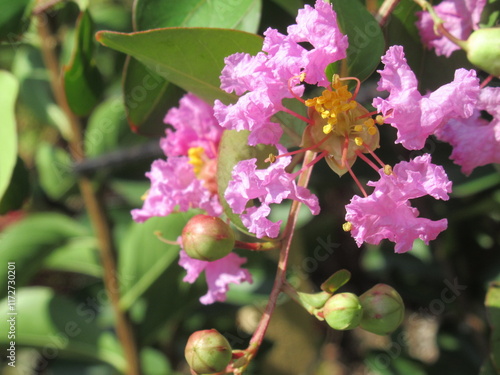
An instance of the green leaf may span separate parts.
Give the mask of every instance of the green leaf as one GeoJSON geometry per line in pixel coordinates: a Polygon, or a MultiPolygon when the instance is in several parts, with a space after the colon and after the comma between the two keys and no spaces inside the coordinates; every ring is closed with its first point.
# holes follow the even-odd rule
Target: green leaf
{"type": "Polygon", "coordinates": [[[154,217],[143,223],[132,223],[128,234],[123,240],[119,250],[119,273],[122,277],[120,306],[127,311],[178,258],[180,246],[163,243],[154,233],[161,232],[162,237],[172,241],[176,241],[186,223],[196,212],[170,214],[166,217],[154,217]]]}
{"type": "Polygon", "coordinates": [[[335,293],[338,289],[344,285],[349,281],[351,277],[351,273],[345,269],[341,269],[328,278],[325,282],[323,282],[320,288],[324,291],[330,293],[335,293]]]}
{"type": "Polygon", "coordinates": [[[227,103],[237,100],[236,95],[227,93],[220,89],[219,77],[223,67],[225,57],[237,52],[244,52],[255,54],[262,49],[262,39],[256,35],[234,30],[195,28],[167,28],[127,34],[104,31],[97,33],[97,38],[103,45],[131,55],[155,72],[185,90],[193,93],[210,103],[217,99],[227,103]]]}
{"type": "Polygon", "coordinates": [[[12,43],[16,41],[19,35],[26,31],[29,25],[29,17],[33,6],[35,2],[34,0],[18,0],[14,1],[6,0],[0,0],[0,40],[6,40],[12,43]]]}
{"type": "Polygon", "coordinates": [[[253,33],[257,32],[260,20],[261,0],[185,0],[181,2],[176,2],[160,0],[136,0],[134,10],[134,29],[138,31],[166,27],[210,27],[236,29],[253,33]]]}
{"type": "MultiPolygon", "coordinates": [[[[134,5],[134,31],[142,31],[155,28],[174,27],[211,27],[235,29],[255,33],[259,25],[261,5],[261,0],[239,0],[228,2],[224,0],[187,0],[180,2],[175,2],[160,0],[135,0],[134,5]]],[[[128,119],[134,132],[146,135],[163,136],[165,127],[163,120],[167,108],[171,107],[177,103],[183,93],[179,88],[173,85],[152,70],[146,67],[135,59],[128,57],[124,70],[123,87],[124,96],[128,119]]]]}
{"type": "Polygon", "coordinates": [[[141,63],[128,55],[124,69],[123,86],[124,101],[128,120],[132,130],[139,134],[151,136],[164,136],[166,126],[163,122],[167,109],[177,103],[184,93],[181,89],[167,81],[162,77],[146,67],[141,63]]]}
{"type": "MultiPolygon", "coordinates": [[[[0,263],[6,267],[0,267],[0,282],[7,286],[7,278],[8,274],[6,266],[8,262],[15,262],[17,271],[16,276],[16,286],[19,287],[27,283],[42,265],[43,259],[50,254],[53,250],[62,246],[76,237],[89,236],[87,230],[78,223],[63,215],[52,213],[46,213],[42,214],[34,214],[7,228],[2,234],[0,238],[0,263]]],[[[0,290],[0,298],[6,295],[6,289],[0,290]]]]}
{"type": "Polygon", "coordinates": [[[4,195],[0,200],[0,216],[10,211],[20,209],[30,194],[31,189],[29,175],[25,165],[22,159],[18,157],[17,160],[10,183],[4,195]]]}
{"type": "MultiPolygon", "coordinates": [[[[343,33],[348,35],[349,42],[349,46],[347,50],[347,59],[340,64],[347,64],[340,69],[341,76],[349,76],[356,77],[362,81],[368,78],[380,63],[380,59],[385,49],[385,44],[382,32],[378,23],[361,2],[357,0],[352,1],[336,0],[332,0],[331,2],[337,14],[339,26],[343,33]]],[[[333,72],[331,67],[326,72],[329,77],[333,72]]]]}
{"type": "MultiPolygon", "coordinates": [[[[20,346],[36,347],[49,355],[105,362],[113,366],[120,371],[125,371],[126,363],[116,339],[96,324],[96,320],[85,313],[85,303],[78,304],[68,298],[56,295],[54,291],[45,287],[31,287],[27,288],[17,288],[15,296],[15,305],[9,305],[6,299],[0,301],[0,312],[4,318],[0,322],[0,328],[2,332],[9,332],[9,328],[15,325],[15,337],[11,338],[6,334],[0,336],[0,345],[9,347],[11,341],[15,342],[16,349],[20,346]]],[[[21,270],[17,273],[22,274],[21,268],[15,268],[21,270]]]]}
{"type": "Polygon", "coordinates": [[[94,27],[90,13],[86,10],[80,14],[77,24],[75,48],[69,65],[64,67],[64,86],[68,104],[73,112],[78,116],[86,116],[98,102],[103,90],[102,80],[93,58],[94,42],[93,38],[94,34],[94,27]]]}
{"type": "Polygon", "coordinates": [[[43,261],[43,267],[48,269],[80,273],[96,277],[102,277],[102,267],[99,256],[96,240],[94,237],[77,237],[69,239],[63,246],[54,249],[43,261]]]}
{"type": "Polygon", "coordinates": [[[12,74],[6,71],[0,71],[0,101],[0,113],[2,113],[2,123],[0,127],[0,138],[2,141],[2,147],[0,147],[0,199],[3,197],[9,185],[17,160],[17,138],[15,112],[15,103],[19,88],[18,82],[12,74]]]}
{"type": "Polygon", "coordinates": [[[282,8],[288,12],[291,16],[296,17],[297,13],[297,10],[304,7],[304,2],[301,0],[271,0],[275,3],[282,8]]]}
{"type": "Polygon", "coordinates": [[[54,200],[60,200],[76,183],[76,179],[72,172],[72,161],[70,156],[64,149],[50,145],[50,144],[44,142],[39,145],[36,155],[36,164],[38,171],[41,185],[47,195],[54,200]]]}
{"type": "Polygon", "coordinates": [[[500,370],[500,283],[491,283],[488,289],[485,301],[485,305],[487,312],[488,320],[491,330],[491,334],[490,338],[491,342],[491,357],[494,365],[497,370],[500,370]]]}
{"type": "Polygon", "coordinates": [[[245,131],[225,130],[221,139],[219,147],[219,155],[217,167],[217,178],[219,198],[225,213],[231,221],[238,229],[247,234],[251,235],[241,221],[239,215],[235,214],[229,206],[225,199],[224,194],[230,181],[232,178],[231,174],[234,167],[239,161],[255,158],[257,159],[257,168],[262,169],[268,167],[264,160],[271,154],[277,154],[277,149],[273,146],[260,144],[254,147],[248,145],[248,139],[249,131],[245,131]]]}

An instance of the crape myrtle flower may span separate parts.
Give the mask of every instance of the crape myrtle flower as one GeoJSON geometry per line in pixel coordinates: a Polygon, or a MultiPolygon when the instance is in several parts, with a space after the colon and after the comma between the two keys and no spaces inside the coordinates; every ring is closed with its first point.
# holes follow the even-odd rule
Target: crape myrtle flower
{"type": "Polygon", "coordinates": [[[418,217],[418,211],[410,205],[409,200],[429,194],[437,199],[447,199],[452,186],[443,169],[430,163],[428,156],[397,165],[394,172],[373,153],[379,146],[379,131],[377,126],[387,121],[398,129],[398,142],[410,149],[421,149],[428,137],[452,118],[466,118],[472,115],[480,90],[475,71],[460,69],[456,72],[454,81],[426,95],[418,93],[416,77],[407,64],[401,46],[392,46],[382,60],[385,64],[378,90],[387,90],[390,94],[387,99],[375,98],[373,104],[381,114],[374,119],[369,111],[355,100],[361,82],[354,77],[341,77],[335,74],[329,82],[323,73],[328,64],[344,58],[347,45],[346,37],[338,30],[335,14],[331,6],[319,0],[313,8],[306,6],[297,19],[297,25],[289,26],[286,37],[271,29],[266,31],[263,51],[255,56],[236,54],[228,57],[221,78],[222,88],[241,96],[236,104],[227,106],[219,102],[215,102],[215,116],[225,128],[237,130],[250,130],[249,145],[274,143],[280,152],[267,158],[272,163],[267,169],[257,170],[255,159],[241,161],[234,167],[231,180],[225,193],[225,198],[234,212],[240,215],[245,226],[259,237],[275,237],[279,235],[279,224],[267,220],[273,203],[279,203],[284,199],[292,199],[305,203],[315,215],[319,212],[317,198],[306,189],[297,187],[294,180],[302,171],[324,158],[332,170],[340,176],[349,172],[365,197],[354,197],[348,207],[346,230],[350,230],[359,246],[362,242],[379,243],[384,237],[396,242],[396,252],[410,251],[414,239],[420,238],[427,242],[433,239],[448,226],[445,219],[434,221],[418,217]],[[288,152],[277,143],[282,132],[278,125],[271,123],[271,117],[279,111],[291,113],[305,122],[300,151],[288,152]],[[369,197],[350,168],[358,158],[362,159],[381,175],[379,182],[370,184],[376,188],[369,197]],[[284,171],[290,162],[290,155],[305,151],[317,152],[317,157],[300,171],[291,174],[284,171]],[[294,98],[302,102],[308,109],[307,119],[286,109],[281,103],[284,98],[294,98]],[[325,87],[320,96],[305,100],[300,97],[303,93],[302,82],[325,87]],[[358,84],[353,94],[349,90],[345,80],[356,80],[358,84]],[[312,52],[322,57],[320,66],[311,64],[312,52]],[[304,50],[297,42],[307,41],[314,47],[309,51],[304,50]],[[330,33],[319,33],[327,22],[330,33]],[[313,23],[304,23],[306,19],[314,19],[319,26],[315,28],[313,23]],[[250,200],[258,200],[257,206],[246,206],[250,200]],[[370,154],[376,162],[371,161],[365,154],[370,154]],[[381,217],[382,212],[387,214],[386,220],[381,217]]]}
{"type": "Polygon", "coordinates": [[[443,168],[430,163],[430,154],[425,154],[407,162],[400,162],[395,166],[393,171],[389,174],[383,169],[379,170],[380,180],[367,184],[374,187],[373,193],[366,197],[354,196],[351,201],[346,207],[346,223],[343,228],[350,231],[359,247],[364,242],[377,245],[383,239],[388,239],[396,243],[394,250],[398,253],[406,252],[412,249],[414,240],[419,238],[427,244],[436,238],[438,234],[447,228],[447,220],[443,219],[436,221],[418,217],[419,213],[417,209],[411,206],[409,200],[429,195],[437,199],[448,200],[448,195],[451,191],[451,184],[443,168]]]}
{"type": "Polygon", "coordinates": [[[282,134],[280,125],[272,121],[271,117],[280,111],[288,111],[282,104],[282,99],[297,97],[303,94],[304,88],[299,77],[304,71],[303,81],[310,84],[328,86],[329,82],[324,72],[328,64],[346,58],[347,37],[341,33],[337,26],[336,15],[329,4],[321,0],[317,0],[314,8],[308,5],[300,10],[296,19],[297,24],[289,26],[287,30],[288,35],[284,35],[271,28],[267,29],[264,35],[263,51],[254,56],[243,53],[237,53],[226,58],[221,77],[221,88],[228,92],[234,92],[238,95],[242,95],[235,104],[226,105],[216,100],[214,107],[215,116],[224,128],[237,130],[250,130],[249,144],[277,144],[282,134]],[[301,47],[300,42],[307,42],[313,47],[309,50],[301,47]]]}
{"type": "Polygon", "coordinates": [[[472,116],[466,119],[452,119],[436,133],[438,139],[449,143],[454,147],[451,156],[455,163],[461,166],[464,174],[468,175],[477,167],[492,163],[500,163],[500,87],[487,87],[482,89],[476,107],[472,116]],[[489,121],[481,117],[481,111],[486,111],[493,119],[489,121]]]}
{"type": "MultiPolygon", "coordinates": [[[[255,158],[241,161],[235,166],[232,172],[232,178],[225,193],[225,197],[229,205],[235,213],[239,214],[244,225],[259,238],[266,236],[273,238],[278,237],[281,221],[275,223],[266,218],[271,212],[270,204],[280,203],[285,199],[292,199],[306,204],[314,215],[319,214],[319,206],[318,199],[308,189],[296,185],[293,175],[284,171],[292,159],[289,155],[278,159],[266,169],[257,169],[255,158]],[[257,198],[261,201],[259,207],[246,207],[249,201],[257,198]]],[[[283,147],[277,146],[283,155],[286,151],[283,147]]]]}
{"type": "Polygon", "coordinates": [[[166,136],[160,140],[160,144],[167,158],[154,161],[149,172],[145,174],[151,181],[151,187],[146,195],[142,209],[132,209],[132,216],[135,221],[142,222],[154,216],[166,216],[177,210],[182,212],[194,208],[200,208],[206,211],[210,216],[218,216],[223,212],[217,194],[217,183],[215,179],[218,146],[223,130],[214,117],[212,107],[192,94],[188,93],[180,100],[179,107],[170,109],[165,118],[165,122],[171,124],[175,130],[167,129],[166,136]]]}
{"type": "Polygon", "coordinates": [[[384,115],[385,122],[389,123],[398,130],[396,143],[400,143],[409,150],[415,150],[422,149],[428,136],[434,133],[449,120],[453,118],[467,118],[471,116],[477,102],[480,90],[479,81],[474,70],[456,69],[454,80],[450,83],[442,86],[433,92],[421,96],[418,90],[418,81],[407,63],[402,46],[391,46],[381,60],[385,65],[383,70],[379,71],[381,78],[378,84],[378,91],[389,91],[390,95],[387,99],[375,98],[372,103],[374,107],[384,115]]]}
{"type": "MultiPolygon", "coordinates": [[[[459,40],[467,40],[473,30],[477,30],[483,9],[486,4],[486,0],[445,0],[433,7],[436,13],[444,22],[443,26],[447,29],[449,33],[459,40]]],[[[416,24],[421,38],[424,45],[430,49],[434,48],[437,55],[442,55],[449,57],[452,53],[461,48],[442,35],[436,34],[433,20],[428,11],[421,11],[416,13],[418,18],[416,24]]]]}
{"type": "Polygon", "coordinates": [[[218,301],[223,302],[227,299],[226,294],[229,289],[229,284],[240,284],[243,282],[253,283],[252,277],[249,271],[240,267],[242,264],[246,263],[246,258],[241,257],[234,253],[231,253],[220,259],[210,262],[190,258],[182,249],[180,253],[179,265],[183,267],[187,272],[186,276],[183,278],[183,282],[194,283],[203,271],[205,272],[206,281],[208,286],[208,292],[199,299],[201,303],[207,305],[218,301]]]}

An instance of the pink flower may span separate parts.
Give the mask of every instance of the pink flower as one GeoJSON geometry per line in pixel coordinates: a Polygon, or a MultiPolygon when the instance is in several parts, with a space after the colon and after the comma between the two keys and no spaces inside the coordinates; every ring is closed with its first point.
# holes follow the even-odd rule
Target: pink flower
{"type": "Polygon", "coordinates": [[[192,208],[200,208],[206,211],[209,215],[218,216],[222,213],[222,207],[218,201],[215,173],[218,147],[223,130],[213,115],[213,108],[192,94],[188,93],[180,100],[179,107],[170,109],[165,118],[165,122],[172,124],[176,131],[166,129],[166,137],[160,140],[160,145],[168,159],[154,161],[149,172],[145,174],[151,181],[151,187],[147,194],[142,209],[133,209],[131,213],[134,220],[138,222],[143,222],[153,216],[167,216],[175,210],[186,211],[192,208]]]}
{"type": "Polygon", "coordinates": [[[205,305],[214,303],[215,301],[224,302],[231,283],[238,284],[245,282],[253,283],[252,278],[248,270],[239,267],[246,262],[246,258],[240,257],[234,253],[229,254],[223,258],[211,262],[198,260],[190,258],[182,249],[180,253],[179,265],[183,267],[188,272],[182,281],[193,284],[204,270],[209,292],[200,298],[200,302],[205,305]]]}
{"type": "MultiPolygon", "coordinates": [[[[247,228],[259,238],[266,236],[274,238],[279,235],[281,220],[275,223],[266,218],[271,213],[270,204],[280,203],[285,199],[292,199],[306,204],[314,215],[319,214],[319,206],[317,198],[308,189],[296,185],[292,175],[285,171],[285,167],[290,163],[291,156],[280,157],[266,169],[257,170],[256,159],[252,159],[240,161],[233,169],[232,178],[225,193],[225,199],[235,214],[241,214],[241,220],[247,228]],[[257,207],[246,207],[247,203],[254,199],[259,199],[261,205],[257,207]]],[[[286,152],[280,146],[280,153],[286,152]]]]}
{"type": "Polygon", "coordinates": [[[226,65],[221,74],[221,88],[228,92],[234,92],[238,95],[244,95],[234,104],[226,105],[219,101],[215,102],[214,108],[215,116],[224,128],[238,130],[250,130],[249,144],[254,145],[259,143],[270,144],[278,143],[282,133],[280,125],[270,120],[272,116],[285,109],[282,103],[283,99],[302,95],[304,88],[297,77],[305,72],[305,82],[311,84],[330,85],[324,73],[326,67],[331,63],[346,57],[347,37],[340,32],[337,25],[336,16],[330,5],[321,0],[317,0],[314,8],[307,5],[299,12],[296,25],[288,26],[288,36],[270,28],[265,33],[263,51],[254,56],[240,53],[229,56],[225,60],[226,65]],[[303,41],[312,45],[312,49],[308,50],[300,45],[303,41]]]}
{"type": "Polygon", "coordinates": [[[423,96],[419,93],[417,88],[418,84],[417,80],[407,63],[401,46],[391,46],[381,60],[385,65],[383,70],[379,71],[381,78],[378,84],[378,91],[389,90],[389,98],[383,99],[378,97],[373,100],[373,106],[385,116],[385,120],[398,130],[396,143],[401,143],[406,148],[412,150],[423,148],[427,137],[432,134],[452,118],[466,118],[472,115],[480,91],[478,79],[474,70],[458,69],[455,73],[454,81],[439,88],[435,91],[423,96]]]}
{"type": "MultiPolygon", "coordinates": [[[[467,40],[473,30],[478,29],[478,25],[486,0],[445,0],[433,7],[437,14],[444,22],[444,27],[455,37],[462,40],[467,40]]],[[[421,11],[417,13],[418,19],[416,24],[419,31],[423,44],[430,49],[434,48],[437,55],[443,55],[448,57],[456,50],[461,49],[444,36],[438,35],[434,31],[434,24],[431,17],[428,12],[421,11]]]]}
{"type": "Polygon", "coordinates": [[[151,186],[143,205],[142,209],[134,209],[131,213],[134,220],[138,222],[143,222],[152,217],[157,216],[167,216],[176,209],[180,211],[187,211],[192,208],[200,208],[205,210],[209,215],[218,216],[222,213],[222,208],[218,200],[217,195],[212,193],[204,186],[204,182],[196,177],[192,165],[188,163],[188,158],[183,156],[178,157],[172,157],[165,161],[160,159],[153,162],[151,169],[146,175],[151,181],[151,186]]]}
{"type": "Polygon", "coordinates": [[[179,108],[172,107],[167,113],[163,122],[173,125],[175,132],[170,129],[166,129],[166,137],[160,140],[160,145],[167,157],[188,155],[188,149],[196,147],[202,147],[209,158],[213,159],[216,157],[218,145],[221,138],[223,129],[213,115],[213,107],[191,93],[187,93],[179,102],[179,108]]]}
{"type": "Polygon", "coordinates": [[[409,200],[429,194],[437,199],[447,200],[451,189],[451,183],[448,179],[443,168],[430,163],[430,155],[426,154],[408,162],[402,162],[396,165],[392,174],[388,176],[380,169],[380,181],[368,183],[375,188],[371,195],[364,197],[354,196],[351,201],[346,207],[346,219],[351,225],[351,233],[359,247],[364,242],[372,244],[379,244],[382,239],[388,239],[396,243],[395,250],[398,254],[411,250],[414,240],[419,238],[428,244],[430,240],[434,240],[440,232],[447,228],[447,219],[436,221],[418,217],[419,213],[416,208],[411,207],[409,200]]]}
{"type": "Polygon", "coordinates": [[[451,156],[455,163],[462,166],[462,172],[468,176],[474,168],[492,163],[500,163],[500,88],[496,87],[482,88],[474,114],[469,119],[451,120],[435,135],[441,140],[449,143],[454,147],[451,156]],[[480,110],[484,110],[494,117],[491,121],[481,118],[481,114],[480,110]]]}

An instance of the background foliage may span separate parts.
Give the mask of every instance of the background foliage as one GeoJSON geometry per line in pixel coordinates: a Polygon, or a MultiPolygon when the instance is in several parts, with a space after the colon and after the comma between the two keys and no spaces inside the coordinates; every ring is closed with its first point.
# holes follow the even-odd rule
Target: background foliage
{"type": "MultiPolygon", "coordinates": [[[[223,57],[238,51],[256,53],[262,46],[260,35],[269,26],[284,32],[304,2],[279,0],[135,0],[45,1],[0,1],[0,110],[2,114],[0,158],[0,295],[0,345],[4,354],[9,345],[7,333],[7,261],[16,262],[17,334],[17,367],[11,369],[2,355],[3,374],[115,374],[125,371],[126,359],[115,333],[115,318],[105,288],[97,241],[77,184],[82,175],[90,180],[108,214],[118,254],[117,282],[121,297],[119,306],[129,314],[137,336],[144,374],[188,374],[182,353],[188,336],[195,330],[215,327],[237,348],[245,348],[269,294],[275,272],[276,254],[246,254],[255,284],[231,288],[227,303],[201,307],[198,301],[206,287],[203,281],[192,286],[182,282],[183,272],[177,264],[177,247],[160,242],[152,232],[160,230],[165,238],[175,239],[193,212],[153,219],[143,224],[133,223],[129,211],[142,205],[141,196],[150,186],[144,176],[154,158],[163,157],[157,141],[164,131],[163,117],[187,89],[210,101],[217,98],[230,103],[235,97],[220,90],[218,77],[223,66],[223,57]],[[69,107],[84,125],[83,146],[86,158],[76,161],[70,150],[72,131],[67,114],[52,88],[55,79],[62,83],[69,107]],[[59,76],[54,77],[41,53],[48,45],[58,53],[59,76]],[[40,23],[51,32],[49,39],[40,34],[40,23]],[[123,33],[173,27],[134,34],[123,33]]],[[[353,275],[345,290],[360,294],[380,281],[393,286],[402,294],[408,313],[402,328],[386,339],[356,330],[342,333],[328,328],[286,298],[281,299],[262,349],[248,373],[263,375],[296,374],[493,374],[500,354],[495,328],[499,320],[498,285],[489,283],[500,281],[500,176],[497,166],[480,167],[467,179],[448,158],[452,149],[432,138],[422,152],[430,152],[435,163],[443,164],[455,187],[449,202],[419,200],[416,204],[426,218],[449,218],[449,229],[429,246],[417,242],[415,249],[405,255],[395,255],[391,244],[358,248],[349,235],[343,232],[344,206],[356,191],[355,183],[346,177],[339,179],[324,162],[317,164],[309,186],[320,198],[322,213],[315,218],[303,214],[294,241],[288,279],[305,291],[313,291],[335,271],[346,267],[353,275]]],[[[372,73],[387,45],[402,44],[424,90],[431,90],[452,79],[455,68],[470,67],[461,50],[448,59],[437,57],[421,45],[414,24],[417,7],[411,0],[402,0],[384,28],[371,27],[375,21],[369,12],[377,9],[378,1],[332,1],[351,41],[347,70],[366,80],[358,99],[370,105],[378,75],[372,73]]],[[[394,144],[394,129],[383,127],[380,157],[390,164],[418,155],[394,144]]],[[[358,177],[364,181],[375,178],[368,168],[356,165],[358,177]]],[[[484,22],[494,19],[499,2],[491,1],[484,22]]],[[[286,217],[286,207],[281,207],[272,214],[286,217]]]]}

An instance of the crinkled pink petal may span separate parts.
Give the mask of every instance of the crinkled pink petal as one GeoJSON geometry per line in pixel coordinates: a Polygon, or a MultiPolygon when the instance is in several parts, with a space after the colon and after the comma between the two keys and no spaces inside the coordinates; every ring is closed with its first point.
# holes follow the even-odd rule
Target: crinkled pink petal
{"type": "Polygon", "coordinates": [[[415,239],[420,238],[426,242],[435,239],[437,235],[447,227],[447,221],[443,219],[436,221],[418,217],[418,210],[410,206],[409,199],[430,195],[437,199],[447,200],[451,189],[451,183],[442,167],[432,164],[429,154],[425,154],[407,162],[400,162],[395,166],[391,175],[386,175],[381,168],[379,172],[381,178],[375,182],[369,182],[368,185],[376,187],[369,197],[354,196],[351,201],[346,207],[346,220],[352,224],[351,233],[359,247],[364,242],[377,245],[383,239],[388,239],[396,243],[395,252],[404,252],[410,250],[415,239]]]}
{"type": "Polygon", "coordinates": [[[166,137],[160,140],[160,145],[166,156],[186,156],[190,147],[203,147],[208,158],[215,158],[218,146],[223,130],[216,119],[213,114],[213,107],[191,93],[187,93],[179,102],[179,108],[170,108],[165,117],[164,122],[173,126],[175,130],[166,129],[166,137]]]}
{"type": "Polygon", "coordinates": [[[314,48],[306,53],[307,63],[304,69],[306,73],[306,83],[315,84],[326,87],[330,83],[324,73],[327,66],[331,63],[346,58],[346,52],[348,45],[347,35],[342,34],[338,26],[337,17],[330,4],[322,0],[317,0],[313,9],[310,5],[305,5],[304,9],[299,10],[296,20],[297,24],[289,26],[287,29],[288,35],[292,38],[294,42],[309,42],[314,48]]]}
{"type": "Polygon", "coordinates": [[[262,238],[265,236],[272,238],[276,238],[279,234],[282,221],[273,222],[266,218],[270,214],[271,210],[267,204],[263,203],[258,207],[250,207],[246,209],[245,213],[241,214],[240,217],[242,222],[247,228],[250,232],[255,234],[258,238],[262,238]]]}
{"type": "Polygon", "coordinates": [[[434,240],[438,234],[447,228],[447,220],[443,219],[436,221],[418,217],[418,210],[411,207],[408,201],[404,200],[400,201],[396,201],[386,194],[378,192],[374,192],[373,194],[365,198],[354,196],[351,201],[346,207],[346,220],[352,224],[351,233],[359,247],[364,242],[377,245],[383,238],[395,242],[395,252],[400,253],[406,252],[412,249],[414,240],[419,238],[428,244],[430,240],[434,240]]]}
{"type": "Polygon", "coordinates": [[[379,72],[381,76],[378,86],[378,91],[389,90],[389,98],[383,99],[378,97],[373,100],[373,106],[385,116],[385,120],[398,130],[396,143],[400,143],[406,148],[412,150],[423,148],[428,137],[439,129],[448,119],[460,117],[465,118],[471,115],[479,94],[479,81],[474,70],[458,69],[455,73],[454,81],[439,88],[430,94],[423,96],[417,90],[418,83],[407,63],[401,46],[391,46],[382,60],[385,65],[384,69],[379,72]]]}
{"type": "Polygon", "coordinates": [[[282,132],[279,124],[270,122],[271,116],[275,114],[278,110],[272,103],[266,93],[258,90],[247,93],[243,96],[234,104],[226,105],[216,99],[214,106],[214,113],[221,126],[227,129],[236,130],[247,130],[257,133],[249,138],[249,144],[254,145],[259,143],[270,144],[276,144],[279,140],[278,135],[280,136],[282,132]],[[265,138],[270,135],[272,138],[265,138]]]}
{"type": "Polygon", "coordinates": [[[392,199],[396,200],[403,199],[413,199],[421,197],[428,194],[436,199],[448,200],[452,189],[452,183],[449,179],[443,167],[431,163],[431,157],[429,153],[415,158],[408,162],[399,162],[393,169],[393,174],[388,176],[382,170],[379,172],[381,177],[377,182],[368,182],[368,185],[373,186],[378,190],[391,195],[392,199]]]}
{"type": "Polygon", "coordinates": [[[226,105],[219,101],[215,102],[214,109],[216,117],[223,128],[237,130],[248,130],[252,133],[248,139],[251,146],[259,143],[270,144],[277,144],[282,133],[278,125],[271,121],[271,117],[285,108],[282,103],[283,99],[303,95],[304,85],[300,84],[298,77],[301,73],[306,73],[305,82],[313,84],[330,85],[324,72],[327,65],[346,57],[347,37],[340,33],[336,20],[336,16],[330,5],[318,0],[314,8],[306,5],[297,18],[297,25],[293,25],[288,28],[289,35],[283,35],[276,30],[269,28],[264,34],[263,52],[254,57],[244,54],[232,55],[225,59],[226,65],[221,74],[221,89],[241,95],[236,104],[226,105]],[[311,50],[304,48],[300,42],[309,42],[312,46],[311,50]]]}
{"type": "Polygon", "coordinates": [[[449,143],[454,147],[451,156],[455,163],[461,166],[464,174],[469,175],[476,167],[494,163],[500,163],[500,88],[484,88],[481,93],[479,101],[477,105],[478,110],[468,119],[450,120],[437,134],[438,139],[449,143]],[[481,117],[480,109],[488,112],[493,116],[493,120],[489,122],[481,117]]]}
{"type": "MultiPolygon", "coordinates": [[[[444,22],[444,27],[455,37],[462,40],[467,40],[473,30],[477,29],[480,19],[482,11],[486,3],[486,0],[445,0],[433,7],[437,14],[444,22]]],[[[434,48],[437,55],[442,55],[449,57],[452,53],[460,48],[445,37],[438,35],[434,32],[434,24],[431,17],[428,12],[417,12],[418,19],[416,23],[418,29],[423,43],[430,49],[434,48]]]]}
{"type": "Polygon", "coordinates": [[[167,160],[157,160],[152,163],[151,171],[145,174],[151,181],[151,186],[143,205],[142,209],[134,209],[131,213],[134,220],[138,222],[143,222],[154,216],[167,216],[176,209],[180,211],[187,211],[191,208],[200,208],[206,211],[209,215],[218,216],[222,213],[222,208],[218,200],[218,197],[205,188],[202,181],[197,179],[193,171],[193,167],[188,162],[188,157],[172,157],[167,160]]]}
{"type": "Polygon", "coordinates": [[[236,253],[231,253],[224,257],[218,260],[210,262],[193,259],[186,254],[184,250],[181,250],[179,264],[188,272],[183,281],[190,283],[194,283],[203,270],[205,274],[209,292],[200,298],[201,303],[207,305],[218,301],[223,302],[227,299],[226,294],[229,289],[229,284],[240,284],[243,282],[253,283],[251,275],[248,270],[241,268],[242,264],[246,263],[246,258],[240,257],[236,253]]]}
{"type": "MultiPolygon", "coordinates": [[[[241,214],[242,221],[249,230],[260,238],[265,235],[269,237],[276,237],[279,233],[279,223],[273,223],[266,218],[270,212],[269,204],[280,203],[285,199],[292,199],[303,203],[308,206],[311,211],[315,215],[319,213],[319,205],[317,197],[304,187],[298,187],[290,174],[285,171],[285,167],[290,163],[291,156],[284,156],[279,158],[266,169],[257,169],[255,158],[241,161],[235,166],[232,172],[232,179],[229,183],[225,193],[225,198],[234,213],[241,214]],[[261,205],[257,208],[246,208],[247,203],[253,199],[259,199],[261,205]]],[[[281,155],[286,151],[282,146],[277,146],[281,155]]]]}

